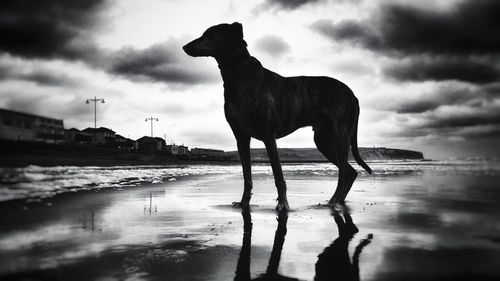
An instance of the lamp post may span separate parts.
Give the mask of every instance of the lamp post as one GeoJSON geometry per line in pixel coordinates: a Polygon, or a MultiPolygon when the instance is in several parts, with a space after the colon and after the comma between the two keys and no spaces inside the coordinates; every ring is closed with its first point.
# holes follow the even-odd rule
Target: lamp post
{"type": "Polygon", "coordinates": [[[88,104],[91,102],[95,103],[94,104],[94,129],[96,129],[96,116],[97,102],[105,103],[104,99],[103,98],[97,99],[95,96],[94,99],[87,99],[86,102],[88,104]]]}
{"type": "Polygon", "coordinates": [[[96,116],[97,106],[97,102],[105,103],[104,99],[102,98],[97,99],[95,96],[93,99],[88,99],[86,100],[86,104],[90,104],[88,103],[93,102],[94,104],[94,142],[96,142],[96,116]]]}
{"type": "Polygon", "coordinates": [[[159,121],[159,119],[158,118],[154,118],[153,116],[150,117],[145,119],[146,122],[149,121],[151,122],[151,137],[153,137],[153,121],[159,121]]]}

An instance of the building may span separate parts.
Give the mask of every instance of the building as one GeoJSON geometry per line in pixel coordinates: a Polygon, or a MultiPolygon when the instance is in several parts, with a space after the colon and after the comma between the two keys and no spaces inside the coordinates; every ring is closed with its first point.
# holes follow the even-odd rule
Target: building
{"type": "Polygon", "coordinates": [[[187,146],[181,145],[169,144],[171,145],[166,145],[166,151],[174,155],[187,155],[191,152],[189,152],[189,148],[187,146]]]}
{"type": "Polygon", "coordinates": [[[70,128],[72,129],[66,129],[64,130],[66,143],[67,142],[72,143],[92,143],[93,141],[93,136],[90,134],[79,130],[75,128],[70,128]]]}
{"type": "Polygon", "coordinates": [[[221,158],[221,159],[225,157],[225,152],[222,150],[211,149],[205,148],[194,148],[192,149],[191,150],[191,155],[193,158],[200,159],[216,159],[221,158]]]}
{"type": "Polygon", "coordinates": [[[14,111],[4,109],[0,109],[0,138],[3,139],[15,140],[32,141],[55,142],[59,142],[63,141],[65,135],[63,121],[62,119],[57,119],[14,111]]]}
{"type": "Polygon", "coordinates": [[[179,146],[174,144],[169,144],[171,145],[166,145],[166,151],[171,154],[174,155],[178,155],[179,151],[179,146]]]}
{"type": "Polygon", "coordinates": [[[181,155],[186,155],[190,154],[189,148],[187,146],[181,145],[178,148],[178,154],[181,155]]]}
{"type": "Polygon", "coordinates": [[[150,154],[159,152],[166,151],[166,143],[164,139],[157,137],[151,137],[146,136],[139,138],[137,141],[138,149],[140,153],[150,154]]]}
{"type": "Polygon", "coordinates": [[[130,151],[136,150],[138,149],[137,144],[137,142],[131,139],[125,137],[118,134],[117,133],[114,140],[114,144],[113,144],[115,148],[122,149],[130,151]]]}
{"type": "Polygon", "coordinates": [[[82,131],[89,134],[93,136],[94,140],[94,142],[100,144],[104,144],[112,142],[114,142],[115,136],[116,138],[116,133],[112,130],[104,127],[96,128],[90,128],[90,127],[83,130],[82,131]]]}

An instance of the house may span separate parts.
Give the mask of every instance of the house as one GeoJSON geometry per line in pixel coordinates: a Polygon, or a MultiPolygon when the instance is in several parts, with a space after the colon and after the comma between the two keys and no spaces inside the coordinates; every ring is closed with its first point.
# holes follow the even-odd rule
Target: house
{"type": "Polygon", "coordinates": [[[166,151],[173,155],[187,155],[190,153],[188,147],[183,145],[179,145],[171,144],[170,145],[166,145],[166,151]]]}
{"type": "Polygon", "coordinates": [[[140,153],[150,154],[159,152],[166,151],[166,143],[164,139],[157,137],[151,137],[146,136],[139,138],[137,141],[138,149],[140,153]]]}
{"type": "Polygon", "coordinates": [[[178,148],[178,155],[186,155],[190,154],[189,148],[187,146],[181,145],[178,148]]]}
{"type": "Polygon", "coordinates": [[[62,119],[56,119],[48,117],[36,115],[3,109],[0,109],[0,139],[49,142],[60,142],[64,140],[64,127],[62,119]]]}
{"type": "Polygon", "coordinates": [[[116,134],[113,130],[104,127],[94,128],[90,128],[90,127],[83,130],[82,131],[84,132],[92,135],[95,143],[101,144],[105,144],[110,142],[114,142],[114,141],[116,134]]]}
{"type": "Polygon", "coordinates": [[[116,134],[115,137],[113,145],[115,148],[128,150],[129,151],[138,149],[137,144],[137,142],[131,139],[125,137],[118,134],[116,134]]]}
{"type": "Polygon", "coordinates": [[[79,130],[75,128],[70,128],[72,129],[65,129],[64,132],[64,138],[66,142],[75,143],[89,143],[93,142],[93,136],[90,134],[79,130]]]}
{"type": "Polygon", "coordinates": [[[171,154],[174,155],[178,155],[179,151],[179,146],[174,144],[169,144],[171,145],[166,145],[166,151],[171,154]]]}

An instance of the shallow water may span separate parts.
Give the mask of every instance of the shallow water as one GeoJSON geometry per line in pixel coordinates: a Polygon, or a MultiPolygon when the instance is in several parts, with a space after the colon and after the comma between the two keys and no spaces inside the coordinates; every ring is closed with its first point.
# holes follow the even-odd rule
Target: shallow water
{"type": "MultiPolygon", "coordinates": [[[[339,216],[333,216],[331,210],[317,205],[327,201],[333,192],[336,178],[331,176],[333,169],[326,164],[285,165],[291,211],[286,216],[278,216],[273,210],[276,194],[269,168],[265,164],[254,167],[254,194],[250,213],[243,213],[229,204],[241,197],[242,181],[238,166],[202,166],[170,168],[169,177],[181,178],[200,171],[198,176],[146,186],[142,185],[59,194],[37,202],[15,201],[0,203],[0,277],[8,278],[33,277],[56,280],[247,280],[251,277],[272,280],[287,277],[302,280],[355,280],[358,274],[361,280],[498,280],[500,276],[500,203],[500,175],[495,165],[431,162],[400,162],[396,163],[371,163],[375,176],[361,175],[348,196],[348,210],[340,210],[339,216]]],[[[123,174],[126,169],[136,176],[150,167],[130,167],[126,168],[102,168],[104,174],[123,174]]],[[[156,167],[140,178],[152,183],[152,174],[159,178],[167,174],[166,167],[156,167]]],[[[88,167],[72,173],[85,174],[85,169],[99,171],[96,167],[88,167]]],[[[116,177],[106,182],[118,182],[116,177]]],[[[41,180],[31,180],[41,186],[41,180]]],[[[30,167],[34,170],[46,168],[30,167]]]]}
{"type": "MultiPolygon", "coordinates": [[[[227,165],[161,165],[139,166],[112,166],[108,167],[88,166],[83,167],[71,166],[42,167],[33,165],[19,168],[12,168],[6,167],[0,168],[0,202],[16,199],[23,199],[28,198],[35,201],[41,198],[51,197],[57,194],[85,190],[97,190],[110,187],[123,188],[138,186],[150,183],[157,184],[176,180],[184,177],[214,175],[241,174],[241,169],[239,165],[225,164],[227,165]]],[[[500,161],[483,161],[385,161],[369,163],[376,176],[390,176],[394,175],[420,173],[424,170],[430,170],[448,173],[500,175],[500,161]]],[[[337,175],[337,169],[329,163],[302,163],[300,164],[287,164],[283,166],[283,171],[286,177],[329,177],[337,175]]],[[[268,164],[254,164],[252,169],[254,176],[272,175],[272,171],[268,164]]],[[[369,175],[358,166],[354,165],[362,176],[369,175]]]]}

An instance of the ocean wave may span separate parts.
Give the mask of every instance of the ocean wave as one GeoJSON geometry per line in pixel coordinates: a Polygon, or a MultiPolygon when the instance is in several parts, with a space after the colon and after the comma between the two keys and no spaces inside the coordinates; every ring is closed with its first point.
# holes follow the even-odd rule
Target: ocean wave
{"type": "MultiPolygon", "coordinates": [[[[44,167],[32,165],[20,168],[0,168],[0,201],[4,201],[16,199],[27,199],[34,200],[53,196],[60,193],[116,187],[120,188],[138,186],[146,184],[158,184],[165,183],[189,176],[214,175],[241,175],[241,168],[239,164],[227,165],[208,165],[197,164],[193,165],[171,165],[117,166],[106,167],[94,166],[79,167],[75,166],[66,166],[44,167]]],[[[369,163],[376,177],[419,175],[426,171],[437,173],[478,175],[500,175],[500,162],[480,160],[470,161],[456,160],[448,161],[382,161],[369,163]]],[[[289,163],[283,165],[283,171],[286,178],[316,178],[337,176],[338,172],[336,167],[328,163],[301,163],[293,164],[289,163]]],[[[272,176],[272,170],[269,164],[260,164],[253,164],[252,173],[256,176],[272,176]]],[[[369,176],[364,170],[356,166],[361,176],[369,176]]]]}

